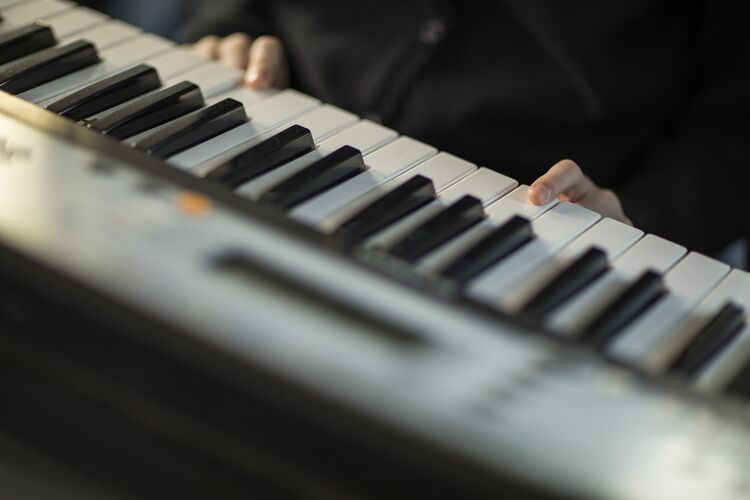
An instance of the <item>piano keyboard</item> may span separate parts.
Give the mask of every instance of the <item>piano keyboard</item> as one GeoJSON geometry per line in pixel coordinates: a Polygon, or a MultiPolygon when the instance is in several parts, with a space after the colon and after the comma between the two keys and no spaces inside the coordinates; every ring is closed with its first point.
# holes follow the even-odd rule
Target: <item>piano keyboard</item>
{"type": "MultiPolygon", "coordinates": [[[[0,0],[0,89],[85,127],[203,180],[206,185],[219,186],[321,234],[345,248],[347,255],[387,263],[430,282],[448,283],[462,301],[476,302],[559,340],[600,353],[602,359],[653,377],[665,377],[708,397],[745,409],[750,397],[750,274],[565,201],[538,207],[527,203],[527,187],[500,173],[473,164],[294,90],[258,92],[241,87],[242,72],[198,57],[186,49],[71,2],[60,0],[0,0]]],[[[211,229],[215,243],[233,241],[232,235],[211,229]]],[[[615,498],[648,498],[636,490],[615,498]]],[[[6,145],[14,140],[7,126],[1,130],[6,145]]],[[[680,498],[702,498],[685,487],[680,498]]],[[[747,497],[750,487],[746,485],[735,498],[747,497]]],[[[672,490],[663,490],[659,498],[671,498],[672,490]]],[[[135,214],[150,208],[133,206],[135,214]]]]}

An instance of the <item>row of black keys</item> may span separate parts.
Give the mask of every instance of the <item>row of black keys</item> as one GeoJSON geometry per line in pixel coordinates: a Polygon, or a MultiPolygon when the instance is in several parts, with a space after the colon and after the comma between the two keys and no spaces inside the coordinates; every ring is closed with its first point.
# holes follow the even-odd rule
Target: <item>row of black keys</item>
{"type": "MultiPolygon", "coordinates": [[[[46,108],[51,111],[76,121],[85,121],[87,126],[120,141],[169,123],[169,125],[142,139],[134,146],[148,153],[163,158],[169,157],[221,134],[248,121],[242,104],[232,99],[227,99],[207,107],[200,89],[192,82],[183,82],[161,90],[162,83],[155,69],[145,65],[139,65],[90,85],[61,99],[46,108]]],[[[59,47],[50,28],[40,24],[34,24],[0,36],[0,64],[7,63],[0,71],[0,89],[9,93],[18,94],[101,62],[95,47],[90,42],[78,41],[59,47]]]]}
{"type": "MultiPolygon", "coordinates": [[[[162,86],[157,72],[148,66],[140,65],[91,85],[48,106],[49,110],[85,124],[101,133],[122,140],[170,122],[168,126],[138,142],[136,147],[159,157],[169,157],[240,125],[248,120],[241,103],[228,99],[201,110],[205,104],[199,88],[188,81],[150,94],[162,86]],[[111,113],[85,120],[131,100],[135,100],[111,113]]],[[[20,93],[83,68],[100,62],[96,49],[84,40],[58,48],[50,28],[36,24],[0,36],[0,65],[28,56],[0,72],[0,89],[13,93],[20,93]]],[[[252,148],[209,173],[207,178],[235,188],[314,150],[315,144],[309,131],[300,126],[292,126],[252,148]]],[[[263,194],[259,202],[288,210],[364,171],[365,167],[361,152],[346,145],[263,194]]],[[[429,179],[417,176],[373,203],[344,223],[335,234],[355,246],[437,198],[429,179]]],[[[391,255],[412,263],[484,219],[484,212],[480,200],[467,196],[445,209],[388,250],[391,255]]],[[[620,331],[665,294],[661,275],[648,271],[585,328],[582,337],[589,344],[603,350],[620,331]]],[[[442,271],[442,277],[465,284],[533,239],[532,227],[527,220],[516,217],[489,235],[442,271]]],[[[592,248],[556,277],[524,307],[522,313],[540,323],[552,312],[608,270],[607,256],[602,250],[592,248]]],[[[728,303],[709,323],[672,367],[673,371],[689,376],[694,375],[740,332],[744,324],[743,310],[728,303]]],[[[750,384],[750,366],[732,386],[746,392],[750,384]]]]}

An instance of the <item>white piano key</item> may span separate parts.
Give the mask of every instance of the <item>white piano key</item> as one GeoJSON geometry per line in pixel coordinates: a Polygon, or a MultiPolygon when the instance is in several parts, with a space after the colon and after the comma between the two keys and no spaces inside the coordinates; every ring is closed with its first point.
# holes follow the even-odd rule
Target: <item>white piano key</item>
{"type": "Polygon", "coordinates": [[[574,298],[559,311],[553,313],[548,322],[548,327],[555,332],[569,336],[578,334],[582,328],[616,298],[630,284],[636,280],[647,270],[651,269],[660,273],[664,273],[686,254],[686,248],[653,235],[646,235],[612,263],[612,269],[599,280],[574,298]]]}
{"type": "Polygon", "coordinates": [[[524,217],[530,220],[534,220],[545,213],[557,204],[557,199],[545,205],[539,206],[533,204],[528,201],[528,194],[529,186],[525,185],[521,185],[513,191],[496,202],[489,205],[485,210],[489,219],[493,220],[496,224],[501,224],[516,216],[524,217]]]}
{"type": "Polygon", "coordinates": [[[369,168],[376,172],[385,180],[393,179],[415,165],[437,154],[437,149],[407,136],[402,136],[397,139],[367,156],[366,161],[369,168]]]}
{"type": "Polygon", "coordinates": [[[615,259],[629,248],[643,236],[643,232],[631,226],[609,218],[604,218],[570,243],[557,254],[532,271],[512,292],[500,299],[503,309],[511,313],[519,311],[535,294],[542,290],[548,282],[592,247],[596,247],[606,252],[609,260],[615,259]]]}
{"type": "Polygon", "coordinates": [[[658,357],[653,354],[671,335],[674,327],[716,286],[729,271],[730,266],[696,253],[690,253],[665,275],[665,284],[669,293],[616,337],[609,349],[609,353],[623,360],[631,362],[648,371],[658,371],[658,357]]]}
{"type": "MultiPolygon", "coordinates": [[[[262,135],[274,129],[281,124],[286,123],[313,109],[319,105],[318,100],[293,90],[289,89],[278,93],[246,109],[247,115],[252,119],[245,124],[200,145],[190,149],[171,158],[170,163],[183,169],[190,170],[197,175],[204,175],[212,169],[237,155],[259,141],[262,135]]],[[[223,98],[231,98],[235,94],[230,93],[217,96],[223,98]]]]}
{"type": "MultiPolygon", "coordinates": [[[[148,60],[165,53],[170,50],[175,48],[175,44],[169,40],[149,33],[143,33],[136,37],[100,51],[100,57],[106,61],[115,61],[123,66],[140,63],[143,62],[147,64],[148,60]]],[[[164,77],[160,72],[160,77],[164,77]]]]}
{"type": "Polygon", "coordinates": [[[698,376],[694,383],[694,387],[699,391],[705,393],[718,393],[725,389],[739,373],[750,361],[750,325],[747,325],[740,333],[698,376]]]}
{"type": "Polygon", "coordinates": [[[569,202],[559,203],[545,214],[533,221],[532,225],[536,238],[512,255],[470,282],[468,292],[471,296],[491,304],[499,306],[502,298],[513,291],[533,270],[559,251],[567,244],[594,224],[600,217],[597,213],[569,202]]]}
{"type": "Polygon", "coordinates": [[[247,110],[259,103],[280,92],[277,88],[270,88],[266,90],[254,90],[244,86],[239,86],[215,96],[214,99],[232,98],[242,103],[247,110]]]}
{"type": "Polygon", "coordinates": [[[229,90],[241,83],[243,75],[243,72],[235,68],[222,64],[209,61],[205,61],[203,64],[178,76],[167,82],[167,85],[172,85],[184,80],[190,81],[198,85],[201,89],[205,98],[209,98],[221,93],[229,90]]]}
{"type": "Polygon", "coordinates": [[[0,0],[0,9],[6,9],[14,5],[27,1],[28,0],[0,0]]]}
{"type": "Polygon", "coordinates": [[[731,302],[745,310],[746,315],[750,314],[750,274],[740,270],[733,270],[681,321],[675,325],[671,334],[649,354],[651,366],[658,370],[666,369],[683,350],[720,310],[726,303],[731,302]]]}
{"type": "Polygon", "coordinates": [[[63,45],[80,40],[85,40],[91,42],[100,51],[116,45],[140,34],[141,30],[131,25],[115,20],[110,20],[83,31],[75,33],[61,39],[59,44],[63,45]]]}
{"type": "Polygon", "coordinates": [[[439,195],[444,191],[457,182],[477,170],[477,166],[467,161],[445,152],[441,152],[427,161],[423,162],[407,172],[394,179],[394,183],[401,184],[416,175],[421,175],[432,180],[436,191],[439,195]]]}
{"type": "Polygon", "coordinates": [[[143,62],[158,69],[162,82],[169,82],[178,83],[187,79],[180,77],[192,68],[199,67],[207,63],[205,60],[188,50],[180,47],[174,47],[172,49],[144,59],[143,62]]]}
{"type": "Polygon", "coordinates": [[[38,20],[45,20],[75,7],[75,3],[61,0],[32,0],[22,2],[6,8],[2,12],[4,19],[0,26],[0,34],[34,22],[38,20]]]}
{"type": "Polygon", "coordinates": [[[358,202],[365,204],[377,198],[382,193],[376,193],[370,196],[368,194],[399,174],[437,154],[437,150],[433,147],[424,144],[411,138],[402,136],[364,158],[369,170],[317,197],[297,207],[289,215],[299,221],[314,226],[342,211],[348,206],[358,202]]]}
{"type": "Polygon", "coordinates": [[[440,194],[441,198],[450,203],[459,199],[467,194],[471,195],[479,199],[485,207],[502,197],[518,186],[517,181],[495,171],[482,167],[468,176],[447,189],[440,194]]]}
{"type": "Polygon", "coordinates": [[[603,218],[596,224],[579,237],[572,242],[560,252],[559,256],[566,259],[575,259],[594,245],[605,252],[610,260],[614,260],[622,254],[643,236],[644,232],[632,226],[615,220],[610,218],[603,218]]]}
{"type": "Polygon", "coordinates": [[[352,127],[341,133],[337,134],[320,145],[328,152],[332,152],[344,146],[348,145],[360,150],[364,156],[371,153],[396,139],[398,134],[394,131],[381,125],[368,120],[363,120],[352,127]]]}
{"type": "Polygon", "coordinates": [[[61,39],[71,35],[91,28],[108,20],[110,18],[103,13],[84,7],[80,7],[68,10],[47,19],[42,20],[51,27],[57,39],[61,39]]]}
{"type": "Polygon", "coordinates": [[[557,201],[551,202],[543,206],[532,205],[528,200],[528,186],[522,185],[484,208],[487,219],[458,237],[423,258],[417,265],[420,270],[427,273],[437,273],[462,255],[498,227],[502,225],[514,216],[521,216],[533,220],[544,214],[551,208],[556,205],[557,201]]]}
{"type": "Polygon", "coordinates": [[[386,140],[396,136],[395,132],[379,125],[368,121],[361,121],[342,132],[321,143],[316,150],[274,170],[240,187],[237,192],[252,199],[256,199],[261,195],[274,186],[320,159],[345,145],[349,145],[360,150],[364,154],[376,148],[386,140]]]}
{"type": "Polygon", "coordinates": [[[313,137],[316,143],[322,142],[355,123],[360,119],[355,114],[342,110],[332,105],[324,104],[305,114],[296,119],[294,123],[310,130],[313,137]]]}

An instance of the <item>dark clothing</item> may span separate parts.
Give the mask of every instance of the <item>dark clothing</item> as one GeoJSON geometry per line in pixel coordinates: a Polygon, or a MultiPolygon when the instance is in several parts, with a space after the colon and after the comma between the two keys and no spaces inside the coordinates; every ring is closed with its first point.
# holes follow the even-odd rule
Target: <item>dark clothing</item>
{"type": "Polygon", "coordinates": [[[750,200],[746,162],[750,155],[750,50],[745,2],[722,0],[505,0],[501,1],[307,0],[209,2],[186,33],[187,38],[244,31],[251,35],[274,34],[284,41],[297,87],[328,102],[379,120],[399,131],[529,184],[559,159],[573,158],[595,182],[618,193],[637,226],[707,253],[713,253],[732,240],[750,233],[744,206],[750,200]]]}

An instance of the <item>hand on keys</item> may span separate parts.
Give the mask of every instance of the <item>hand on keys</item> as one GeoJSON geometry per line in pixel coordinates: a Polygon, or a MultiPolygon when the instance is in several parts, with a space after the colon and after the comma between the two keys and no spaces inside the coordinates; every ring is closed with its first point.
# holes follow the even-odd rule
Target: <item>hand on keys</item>
{"type": "MultiPolygon", "coordinates": [[[[231,66],[246,71],[245,81],[248,86],[257,90],[262,90],[272,87],[285,88],[289,83],[289,70],[282,43],[277,37],[264,36],[254,39],[243,33],[236,33],[227,37],[207,36],[191,47],[193,51],[206,58],[220,61],[231,66]]],[[[562,160],[555,165],[545,174],[533,183],[529,192],[529,201],[540,206],[557,198],[579,204],[603,215],[626,223],[633,224],[625,214],[620,201],[616,194],[610,190],[601,188],[585,175],[577,164],[570,160],[562,160]]]]}
{"type": "Polygon", "coordinates": [[[272,87],[285,88],[289,82],[289,72],[283,46],[278,37],[264,36],[254,39],[243,33],[236,33],[227,37],[207,36],[191,47],[193,51],[206,58],[216,60],[233,67],[246,71],[245,78],[246,84],[255,90],[263,90],[272,87]]]}
{"type": "Polygon", "coordinates": [[[619,198],[613,191],[599,187],[588,177],[584,173],[576,163],[570,160],[561,160],[531,185],[529,192],[529,199],[532,204],[543,205],[557,198],[579,204],[597,212],[603,216],[618,220],[632,225],[632,221],[625,215],[619,198]]]}

